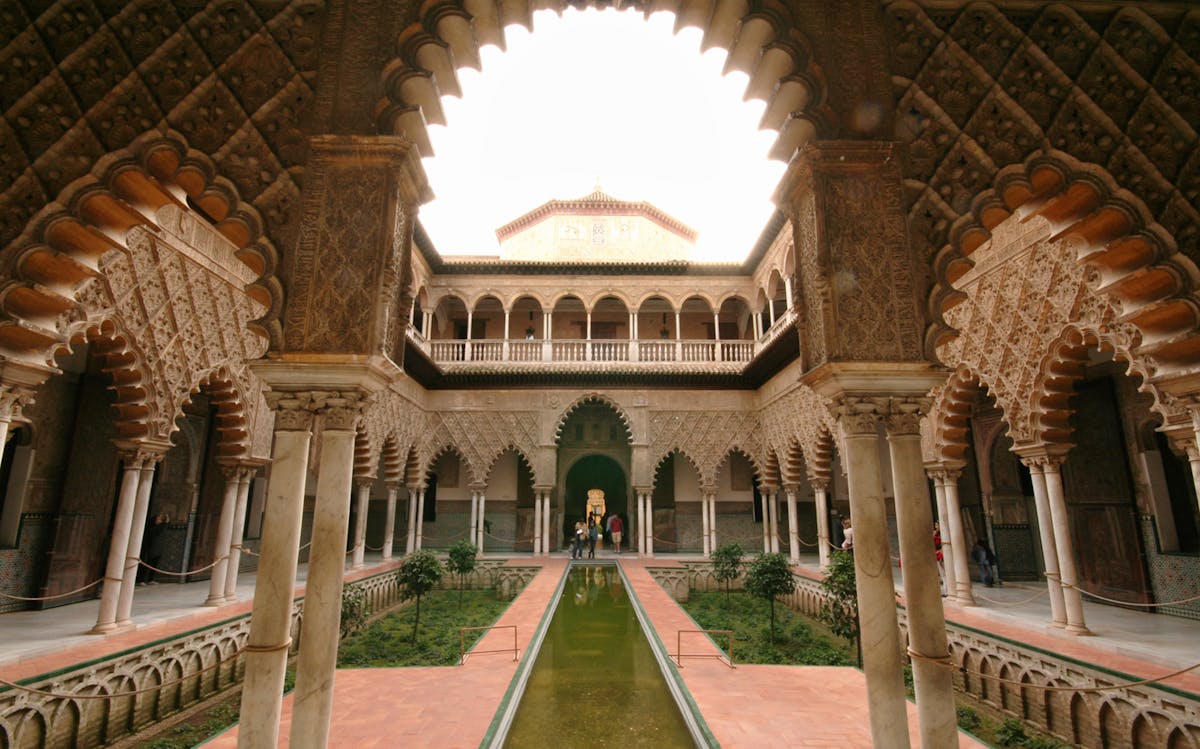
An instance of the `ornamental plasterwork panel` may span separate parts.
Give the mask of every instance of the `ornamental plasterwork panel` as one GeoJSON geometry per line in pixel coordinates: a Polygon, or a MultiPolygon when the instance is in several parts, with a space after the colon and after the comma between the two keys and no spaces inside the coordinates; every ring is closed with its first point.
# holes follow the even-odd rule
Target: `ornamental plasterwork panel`
{"type": "Polygon", "coordinates": [[[100,276],[84,284],[76,296],[80,309],[68,311],[56,321],[58,329],[67,339],[107,318],[114,318],[141,360],[145,405],[150,412],[140,420],[148,428],[148,438],[167,440],[176,428],[175,418],[200,384],[223,367],[245,388],[240,397],[254,441],[250,454],[264,457],[270,447],[271,417],[262,413],[266,408],[263,384],[246,369],[245,362],[263,356],[268,341],[251,331],[248,323],[262,316],[266,309],[212,267],[204,267],[171,244],[174,238],[170,233],[156,234],[139,227],[129,232],[127,250],[107,253],[100,262],[100,276]]]}
{"type": "MultiPolygon", "coordinates": [[[[800,384],[784,395],[765,406],[760,413],[764,437],[771,451],[781,458],[781,465],[786,470],[790,469],[787,460],[792,443],[799,444],[805,460],[809,481],[828,474],[830,459],[823,457],[828,451],[820,447],[836,439],[841,450],[840,432],[831,411],[829,402],[806,385],[800,384]]],[[[796,481],[801,477],[784,474],[785,483],[796,481]]]]}
{"type": "Polygon", "coordinates": [[[388,390],[376,395],[364,414],[363,421],[368,443],[370,472],[373,476],[381,469],[380,460],[384,445],[391,437],[401,454],[401,460],[406,459],[409,451],[422,437],[424,427],[428,422],[428,414],[416,404],[394,391],[388,390]]]}
{"type": "Polygon", "coordinates": [[[649,420],[649,452],[655,465],[666,455],[677,450],[685,454],[698,469],[702,486],[715,484],[718,471],[728,453],[736,450],[745,453],[758,469],[763,465],[764,453],[761,425],[757,413],[752,411],[664,411],[652,411],[649,420]]]}
{"type": "MultiPolygon", "coordinates": [[[[994,228],[992,240],[971,255],[977,264],[955,284],[967,298],[947,312],[947,322],[961,334],[938,349],[939,359],[975,373],[1003,410],[1013,439],[1016,444],[1041,442],[1042,399],[1046,394],[1048,370],[1058,349],[1070,332],[1114,350],[1117,357],[1131,364],[1130,371],[1143,376],[1143,387],[1155,395],[1155,410],[1168,416],[1156,392],[1145,383],[1153,373],[1153,364],[1134,355],[1141,336],[1133,325],[1123,322],[1116,302],[1092,290],[1094,272],[1076,262],[1081,241],[1078,237],[1052,238],[1053,226],[1040,216],[1022,220],[1018,214],[994,228]]],[[[946,408],[945,397],[952,397],[950,382],[932,390],[935,402],[933,419],[946,408]]]]}
{"type": "Polygon", "coordinates": [[[425,436],[419,449],[423,462],[427,466],[446,449],[452,447],[460,453],[470,474],[470,481],[474,483],[486,483],[490,469],[496,458],[509,447],[515,448],[524,456],[534,470],[534,483],[542,483],[545,479],[538,470],[537,455],[539,415],[535,412],[478,411],[443,411],[429,413],[426,419],[425,436]]]}

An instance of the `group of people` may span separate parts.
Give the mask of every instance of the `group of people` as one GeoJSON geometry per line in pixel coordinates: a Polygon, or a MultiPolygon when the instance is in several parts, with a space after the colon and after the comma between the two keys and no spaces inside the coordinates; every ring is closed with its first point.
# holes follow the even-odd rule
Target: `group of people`
{"type": "MultiPolygon", "coordinates": [[[[982,537],[977,539],[970,552],[971,558],[976,564],[980,579],[987,587],[994,587],[998,578],[996,571],[996,556],[982,537]]],[[[940,531],[940,524],[935,522],[933,528],[933,544],[939,575],[942,597],[946,596],[945,579],[944,557],[942,548],[943,544],[940,531]]],[[[854,547],[854,537],[850,517],[842,517],[841,522],[843,539],[839,547],[845,551],[852,552],[854,547]]]]}
{"type": "Polygon", "coordinates": [[[594,559],[596,546],[602,534],[608,535],[617,554],[621,554],[621,546],[623,535],[623,522],[620,516],[614,513],[605,517],[599,514],[589,515],[587,519],[576,522],[571,540],[571,559],[582,559],[585,547],[587,551],[587,558],[594,559]]]}

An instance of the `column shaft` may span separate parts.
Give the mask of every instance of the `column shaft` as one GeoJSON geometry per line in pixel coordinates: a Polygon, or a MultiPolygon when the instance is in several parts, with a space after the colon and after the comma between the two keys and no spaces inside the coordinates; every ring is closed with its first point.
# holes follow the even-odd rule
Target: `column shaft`
{"type": "Polygon", "coordinates": [[[1066,631],[1078,634],[1090,634],[1085,622],[1073,551],[1073,544],[1070,533],[1069,516],[1064,497],[1060,471],[1058,465],[1060,461],[1050,461],[1045,468],[1046,492],[1052,520],[1067,621],[1066,631]]]}
{"type": "Polygon", "coordinates": [[[704,557],[708,557],[711,553],[710,538],[709,495],[705,494],[701,498],[702,522],[702,545],[704,557]]]}
{"type": "Polygon", "coordinates": [[[132,624],[131,613],[141,551],[156,463],[160,456],[148,456],[142,464],[133,515],[121,589],[118,599],[117,616],[117,623],[119,627],[132,624]]]}
{"type": "Polygon", "coordinates": [[[543,546],[542,523],[542,491],[535,491],[535,499],[533,525],[533,552],[534,556],[539,556],[544,553],[543,546]]]}
{"type": "Polygon", "coordinates": [[[779,553],[778,505],[778,491],[772,491],[770,497],[768,507],[770,514],[770,527],[769,531],[770,545],[770,553],[779,553]]]}
{"type": "MultiPolygon", "coordinates": [[[[352,491],[355,433],[354,429],[333,429],[326,427],[321,436],[320,462],[313,515],[312,544],[309,559],[290,739],[293,747],[324,748],[328,742],[339,634],[345,562],[345,541],[349,526],[349,503],[352,491]]],[[[362,498],[370,487],[359,485],[358,492],[360,514],[363,503],[362,498]]]]}
{"type": "Polygon", "coordinates": [[[814,486],[816,518],[817,522],[817,537],[819,564],[822,569],[828,567],[830,554],[830,535],[827,491],[824,487],[814,486]]]}
{"type": "Polygon", "coordinates": [[[646,553],[646,517],[644,499],[641,492],[635,492],[637,504],[637,515],[638,523],[637,527],[638,537],[638,554],[644,556],[646,553]]]}
{"type": "Polygon", "coordinates": [[[654,557],[654,539],[652,494],[649,492],[644,492],[644,498],[646,509],[646,553],[648,557],[654,557]]]}
{"type": "Polygon", "coordinates": [[[277,749],[280,711],[292,621],[292,598],[294,593],[309,449],[310,425],[301,431],[277,430],[275,434],[273,456],[264,512],[268,520],[264,523],[246,656],[238,740],[239,749],[277,749]]]}
{"type": "Polygon", "coordinates": [[[950,548],[947,541],[950,535],[946,509],[945,492],[945,479],[944,472],[935,472],[938,474],[932,477],[934,488],[937,517],[941,530],[943,561],[941,567],[945,577],[944,581],[946,594],[957,596],[957,589],[954,576],[953,559],[949,554],[950,548]]]}
{"type": "Polygon", "coordinates": [[[216,537],[214,541],[213,554],[214,565],[211,572],[209,594],[203,605],[210,606],[218,606],[225,603],[225,587],[228,565],[238,493],[238,479],[240,471],[236,467],[224,466],[226,481],[216,537]]]}
{"type": "Polygon", "coordinates": [[[717,526],[717,505],[716,494],[710,495],[710,515],[709,520],[711,537],[709,544],[711,550],[715,551],[718,545],[717,526]]]}
{"type": "Polygon", "coordinates": [[[908,619],[908,631],[921,740],[920,745],[928,749],[950,749],[958,746],[956,709],[953,686],[953,672],[941,663],[926,659],[948,660],[948,649],[936,558],[933,542],[933,521],[924,469],[916,413],[902,413],[889,420],[896,431],[889,430],[889,443],[901,557],[904,561],[903,581],[908,619]]]}
{"type": "Polygon", "coordinates": [[[415,541],[416,535],[416,518],[418,499],[418,488],[415,486],[408,487],[407,511],[408,521],[406,531],[406,554],[411,554],[416,548],[415,541]]]}
{"type": "Polygon", "coordinates": [[[485,541],[485,527],[484,520],[485,516],[486,494],[483,490],[478,492],[477,540],[476,545],[479,554],[483,554],[485,541]]]}
{"type": "Polygon", "coordinates": [[[796,515],[797,510],[796,487],[790,487],[785,489],[787,500],[788,528],[789,536],[789,554],[790,560],[794,563],[799,563],[799,542],[798,519],[796,515]]]}
{"type": "Polygon", "coordinates": [[[367,519],[370,497],[371,482],[364,480],[357,487],[357,497],[356,506],[354,544],[352,558],[352,567],[356,569],[365,566],[365,555],[367,519]]]}
{"type": "Polygon", "coordinates": [[[394,537],[394,529],[397,499],[398,490],[398,486],[394,484],[388,484],[387,489],[387,493],[385,523],[385,534],[383,543],[382,556],[383,560],[389,560],[393,557],[394,537]]]}
{"type": "Polygon", "coordinates": [[[542,515],[543,527],[543,545],[545,554],[549,555],[556,545],[550,545],[553,538],[551,531],[552,527],[551,498],[550,490],[544,491],[544,506],[542,515]]]}
{"type": "Polygon", "coordinates": [[[140,458],[131,454],[125,457],[125,465],[110,540],[110,546],[101,593],[99,615],[91,633],[103,633],[116,628],[116,617],[120,592],[123,585],[124,569],[140,477],[140,458]]]}
{"type": "Polygon", "coordinates": [[[760,495],[762,523],[763,554],[770,552],[770,536],[771,532],[770,523],[770,513],[769,508],[771,503],[770,499],[772,492],[765,488],[760,495]]]}
{"type": "Polygon", "coordinates": [[[1030,470],[1031,480],[1035,498],[1035,505],[1040,543],[1042,548],[1043,560],[1048,589],[1048,596],[1051,609],[1052,624],[1057,627],[1066,627],[1065,603],[1059,575],[1058,556],[1047,493],[1045,476],[1042,463],[1037,460],[1030,460],[1026,462],[1030,470]]]}
{"type": "Polygon", "coordinates": [[[425,489],[423,486],[419,491],[418,496],[416,518],[415,541],[415,549],[420,550],[423,546],[423,521],[425,501],[425,489]]]}
{"type": "Polygon", "coordinates": [[[959,471],[947,472],[944,485],[946,504],[946,512],[949,522],[950,549],[945,555],[948,573],[953,568],[953,578],[948,577],[948,587],[952,579],[955,589],[951,592],[961,605],[975,605],[972,588],[967,550],[974,545],[966,540],[959,498],[958,485],[959,471]]]}
{"type": "Polygon", "coordinates": [[[468,530],[466,540],[470,543],[478,547],[477,539],[479,523],[478,515],[479,493],[475,490],[471,490],[470,495],[470,514],[468,530]]]}
{"type": "Polygon", "coordinates": [[[238,496],[235,511],[229,558],[227,566],[224,593],[226,602],[232,602],[237,600],[236,592],[240,561],[250,489],[253,477],[252,469],[245,468],[239,473],[238,496]]]}

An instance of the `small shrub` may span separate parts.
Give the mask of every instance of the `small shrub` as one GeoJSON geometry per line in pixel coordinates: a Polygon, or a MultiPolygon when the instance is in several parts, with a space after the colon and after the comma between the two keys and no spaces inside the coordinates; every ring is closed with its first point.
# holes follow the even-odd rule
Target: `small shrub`
{"type": "Polygon", "coordinates": [[[1025,747],[1029,737],[1026,734],[1024,725],[1019,720],[1012,718],[1007,718],[996,731],[996,741],[1000,746],[1009,747],[1025,747]]]}
{"type": "Polygon", "coordinates": [[[419,624],[421,597],[435,587],[444,575],[444,566],[432,551],[423,549],[415,551],[406,557],[397,571],[397,579],[401,592],[402,600],[416,599],[413,624],[412,643],[416,644],[419,624]]]}
{"type": "Polygon", "coordinates": [[[370,608],[366,599],[365,592],[359,587],[344,587],[342,595],[340,627],[340,638],[344,639],[361,628],[365,623],[370,614],[370,608]]]}
{"type": "Polygon", "coordinates": [[[770,620],[769,641],[773,644],[775,635],[775,600],[778,596],[792,593],[795,589],[795,582],[787,557],[778,553],[760,554],[750,565],[745,584],[747,592],[754,597],[769,601],[770,605],[770,620]]]}
{"type": "Polygon", "coordinates": [[[468,540],[463,539],[456,542],[448,549],[448,561],[447,566],[450,572],[458,577],[459,583],[459,603],[461,607],[462,593],[465,582],[465,577],[475,569],[477,560],[478,548],[468,540]]]}
{"type": "Polygon", "coordinates": [[[857,651],[858,666],[862,666],[861,644],[860,640],[854,560],[853,553],[837,551],[833,553],[821,586],[826,595],[819,614],[819,619],[827,624],[835,635],[845,638],[857,651]]]}
{"type": "Polygon", "coordinates": [[[729,585],[731,581],[737,579],[740,574],[745,552],[739,542],[728,542],[717,547],[710,556],[713,566],[713,577],[719,582],[723,582],[725,586],[726,598],[728,603],[729,585]]]}
{"type": "Polygon", "coordinates": [[[956,710],[957,716],[957,723],[959,727],[964,730],[974,732],[981,724],[981,719],[978,713],[975,709],[968,706],[958,706],[956,710]]]}

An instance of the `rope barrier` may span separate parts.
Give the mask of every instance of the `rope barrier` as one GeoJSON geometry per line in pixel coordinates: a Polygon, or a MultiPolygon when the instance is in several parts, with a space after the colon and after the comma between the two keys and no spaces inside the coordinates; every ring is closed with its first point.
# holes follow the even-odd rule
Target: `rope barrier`
{"type": "Polygon", "coordinates": [[[958,666],[951,662],[949,656],[941,657],[925,656],[909,649],[908,653],[911,659],[929,662],[952,669],[960,673],[994,681],[998,683],[1008,684],[1023,688],[1038,689],[1044,691],[1088,693],[1096,693],[1119,690],[1158,683],[1200,668],[1199,662],[1173,672],[1155,677],[1115,685],[1091,687],[1045,685],[1022,682],[968,669],[964,666],[958,666]]]}
{"type": "Polygon", "coordinates": [[[228,554],[217,558],[211,563],[205,566],[193,570],[181,572],[164,570],[156,567],[137,557],[127,557],[127,561],[134,561],[148,569],[160,574],[180,577],[199,573],[211,569],[221,562],[229,558],[228,554]]]}
{"type": "Polygon", "coordinates": [[[1200,600],[1200,595],[1168,602],[1136,602],[1110,598],[1089,591],[1075,584],[1069,584],[1061,581],[1061,573],[1045,572],[1046,579],[1056,580],[1062,588],[1078,590],[1082,594],[1103,601],[1127,606],[1153,608],[1151,607],[1159,607],[1186,605],[1200,600]]]}
{"type": "Polygon", "coordinates": [[[18,596],[0,592],[0,597],[21,601],[44,601],[53,600],[70,596],[84,591],[98,584],[107,580],[112,580],[118,582],[122,581],[103,577],[71,591],[63,593],[40,597],[30,597],[18,596]]]}
{"type": "Polygon", "coordinates": [[[1048,593],[1048,589],[1042,590],[1027,598],[1012,602],[990,598],[983,594],[972,591],[973,597],[981,599],[1000,606],[1014,606],[1026,604],[1048,593]]]}

